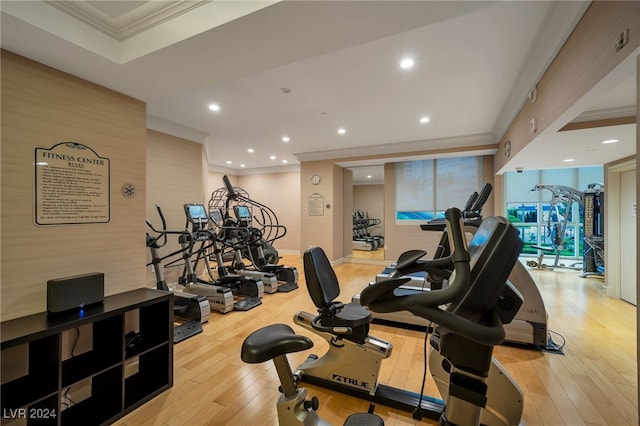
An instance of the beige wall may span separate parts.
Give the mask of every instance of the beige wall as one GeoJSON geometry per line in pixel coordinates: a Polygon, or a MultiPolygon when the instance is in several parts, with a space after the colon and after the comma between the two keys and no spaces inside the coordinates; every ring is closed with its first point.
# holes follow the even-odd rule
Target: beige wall
{"type": "Polygon", "coordinates": [[[492,185],[493,189],[482,210],[482,216],[490,216],[504,214],[499,212],[496,208],[496,200],[502,200],[501,195],[501,189],[496,187],[496,176],[494,173],[494,156],[483,156],[482,166],[483,180],[482,179],[483,184],[488,183],[492,185]]]}
{"type": "Polygon", "coordinates": [[[145,172],[146,108],[144,103],[2,50],[1,64],[2,78],[2,159],[1,276],[1,320],[6,320],[46,310],[46,281],[50,279],[94,272],[105,272],[105,294],[110,295],[145,285],[144,265],[146,250],[142,237],[145,227],[145,172]],[[97,154],[110,160],[110,219],[109,223],[37,226],[34,222],[34,151],[36,147],[47,148],[64,141],[74,141],[92,148],[97,154]],[[124,198],[120,188],[126,183],[136,185],[136,196],[131,199],[124,198]]]}
{"type": "Polygon", "coordinates": [[[343,202],[342,198],[344,190],[343,185],[344,178],[341,167],[335,166],[333,161],[318,161],[302,162],[300,170],[300,225],[301,229],[300,250],[303,251],[312,246],[319,246],[323,248],[330,260],[338,260],[344,255],[342,246],[344,241],[343,222],[341,216],[338,223],[337,215],[342,216],[343,210],[343,202]],[[324,207],[321,215],[309,215],[309,197],[315,194],[323,196],[323,205],[330,204],[329,208],[324,207]],[[319,175],[322,179],[318,185],[313,185],[310,177],[315,174],[319,175]]]}
{"type": "MultiPolygon", "coordinates": [[[[167,222],[167,230],[181,231],[185,229],[186,219],[183,206],[188,203],[203,203],[203,150],[201,144],[148,129],[146,142],[147,174],[147,196],[146,211],[147,217],[158,230],[162,225],[155,206],[160,205],[167,222]]],[[[176,258],[172,257],[163,262],[163,272],[167,283],[176,283],[182,271],[181,267],[165,268],[164,265],[176,258]]],[[[177,235],[170,235],[168,239],[166,246],[161,249],[161,254],[165,255],[180,248],[177,235]]],[[[155,287],[156,279],[152,270],[149,266],[146,273],[148,286],[155,287]]],[[[147,263],[151,261],[150,253],[147,253],[147,263]]]]}
{"type": "MultiPolygon", "coordinates": [[[[493,207],[493,214],[490,214],[489,211],[485,212],[485,216],[497,215],[498,216],[506,216],[506,208],[504,198],[504,175],[494,175],[494,182],[492,194],[493,198],[493,202],[490,207],[493,207]]],[[[486,206],[489,207],[489,205],[486,206]]]]}
{"type": "Polygon", "coordinates": [[[350,217],[345,218],[344,213],[345,181],[344,168],[334,164],[332,169],[333,185],[333,193],[332,200],[325,202],[325,211],[331,215],[333,224],[332,227],[332,257],[329,259],[339,259],[344,257],[344,245],[345,237],[344,233],[345,227],[345,219],[350,217]]]}
{"type": "MultiPolygon", "coordinates": [[[[252,200],[265,205],[275,213],[279,224],[285,226],[287,231],[284,237],[275,241],[274,246],[278,251],[289,252],[300,252],[300,246],[300,175],[299,171],[287,171],[289,172],[271,173],[239,176],[230,174],[227,175],[232,185],[244,189],[252,200]]],[[[208,171],[205,194],[206,204],[208,204],[212,194],[216,190],[224,187],[223,179],[224,173],[208,171]]]]}
{"type": "Polygon", "coordinates": [[[287,232],[284,237],[275,241],[273,246],[280,251],[300,251],[300,175],[299,171],[290,171],[292,172],[272,173],[257,175],[245,175],[234,178],[230,177],[233,186],[239,186],[248,192],[250,198],[269,207],[276,214],[279,225],[285,225],[287,232]]]}
{"type": "Polygon", "coordinates": [[[343,169],[343,228],[343,256],[345,257],[350,256],[353,252],[353,229],[352,214],[354,210],[354,194],[355,188],[353,184],[353,172],[347,169],[343,169]]]}
{"type": "MultiPolygon", "coordinates": [[[[216,189],[224,188],[223,177],[225,173],[214,172],[212,171],[207,171],[207,179],[205,180],[204,197],[205,204],[209,204],[212,194],[216,189]]],[[[242,186],[238,184],[237,176],[230,174],[226,174],[234,186],[242,186]]]]}

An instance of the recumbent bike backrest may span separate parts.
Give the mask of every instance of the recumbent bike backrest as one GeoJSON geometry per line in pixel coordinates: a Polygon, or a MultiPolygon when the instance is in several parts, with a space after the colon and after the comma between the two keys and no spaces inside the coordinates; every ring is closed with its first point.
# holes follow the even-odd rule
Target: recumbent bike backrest
{"type": "Polygon", "coordinates": [[[303,264],[307,288],[314,305],[319,309],[327,306],[340,295],[340,291],[339,282],[331,265],[324,251],[319,247],[313,247],[305,251],[303,258],[303,264]]]}

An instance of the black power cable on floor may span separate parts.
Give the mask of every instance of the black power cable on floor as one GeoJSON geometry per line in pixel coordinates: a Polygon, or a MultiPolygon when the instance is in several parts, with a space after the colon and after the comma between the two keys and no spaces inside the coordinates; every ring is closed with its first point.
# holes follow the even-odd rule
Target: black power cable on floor
{"type": "Polygon", "coordinates": [[[433,323],[431,321],[427,327],[425,333],[423,344],[423,377],[421,386],[420,395],[417,406],[412,413],[412,417],[417,420],[422,420],[422,404],[424,391],[426,382],[426,377],[428,372],[427,355],[427,343],[433,323]]]}

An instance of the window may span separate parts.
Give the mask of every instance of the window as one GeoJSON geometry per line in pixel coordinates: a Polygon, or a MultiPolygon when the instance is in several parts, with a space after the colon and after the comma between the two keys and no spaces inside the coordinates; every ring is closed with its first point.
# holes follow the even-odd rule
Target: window
{"type": "Polygon", "coordinates": [[[584,208],[578,202],[571,202],[571,210],[567,212],[568,202],[550,203],[553,195],[549,190],[531,191],[537,185],[560,185],[585,191],[590,183],[602,182],[603,176],[603,167],[584,167],[576,168],[526,171],[522,173],[505,173],[505,192],[506,210],[508,218],[520,231],[520,236],[524,243],[522,253],[535,255],[539,252],[536,246],[546,247],[556,249],[559,256],[574,258],[581,258],[584,248],[584,208]],[[565,232],[560,236],[563,226],[565,232]]]}
{"type": "Polygon", "coordinates": [[[412,224],[444,217],[444,211],[451,207],[463,208],[472,193],[479,190],[481,186],[482,168],[482,157],[457,157],[403,162],[395,164],[396,223],[412,224]]]}

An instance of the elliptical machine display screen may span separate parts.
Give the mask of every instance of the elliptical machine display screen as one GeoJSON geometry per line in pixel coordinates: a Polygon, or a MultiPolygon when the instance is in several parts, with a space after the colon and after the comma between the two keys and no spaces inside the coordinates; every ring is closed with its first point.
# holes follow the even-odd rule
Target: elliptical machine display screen
{"type": "Polygon", "coordinates": [[[243,205],[238,205],[234,206],[234,212],[238,221],[240,225],[245,226],[249,225],[251,222],[251,215],[250,211],[248,207],[243,205]]]}
{"type": "Polygon", "coordinates": [[[185,204],[184,206],[187,217],[190,222],[195,223],[208,222],[208,216],[204,205],[198,204],[185,204]]]}
{"type": "Polygon", "coordinates": [[[212,212],[211,210],[210,217],[211,219],[215,225],[220,226],[222,225],[223,221],[222,213],[221,212],[217,210],[213,210],[212,212]]]}

